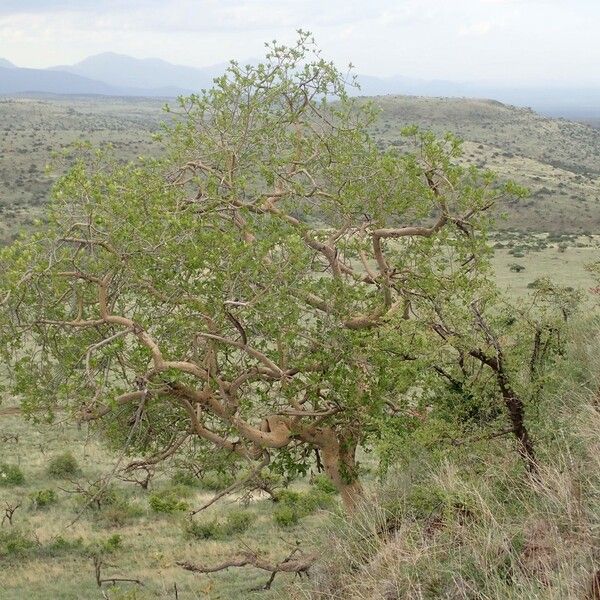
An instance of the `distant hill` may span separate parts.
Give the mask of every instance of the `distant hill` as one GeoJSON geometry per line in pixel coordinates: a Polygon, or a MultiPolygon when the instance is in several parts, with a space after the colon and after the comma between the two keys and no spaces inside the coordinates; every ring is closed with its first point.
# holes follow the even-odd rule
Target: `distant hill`
{"type": "MultiPolygon", "coordinates": [[[[439,133],[451,131],[464,140],[464,162],[493,170],[503,179],[514,179],[531,189],[531,196],[523,200],[505,204],[506,219],[499,222],[500,227],[513,230],[564,233],[600,232],[600,129],[562,119],[544,117],[530,110],[488,100],[394,96],[368,98],[380,107],[382,115],[372,130],[382,147],[403,144],[401,129],[407,124],[415,123],[439,133]]],[[[84,139],[96,144],[110,142],[120,157],[126,159],[156,153],[160,147],[151,139],[161,120],[168,118],[160,109],[165,101],[151,98],[66,96],[43,99],[43,97],[0,100],[0,242],[12,238],[22,224],[41,214],[52,182],[43,171],[52,154],[73,142],[84,139]]]]}
{"type": "MultiPolygon", "coordinates": [[[[125,55],[108,52],[88,57],[77,64],[58,66],[43,70],[31,69],[18,69],[8,61],[0,58],[0,68],[9,68],[24,72],[10,78],[4,73],[0,73],[0,94],[29,92],[123,96],[171,97],[193,93],[211,86],[213,79],[223,73],[228,64],[223,63],[201,68],[174,64],[157,58],[140,59],[125,55]],[[63,73],[55,79],[40,75],[44,72],[63,73]],[[82,77],[85,81],[66,78],[66,74],[82,77]]],[[[600,120],[600,88],[578,88],[554,86],[506,86],[469,82],[457,82],[442,80],[429,80],[399,76],[379,77],[361,73],[358,78],[362,90],[351,90],[355,95],[401,95],[468,98],[490,98],[517,106],[530,107],[543,114],[581,120],[600,120]]]]}
{"type": "Polygon", "coordinates": [[[464,162],[493,170],[503,179],[514,179],[531,189],[531,197],[507,206],[507,218],[502,224],[512,229],[563,232],[600,231],[600,130],[584,124],[542,116],[529,109],[516,107],[489,100],[395,96],[382,96],[369,99],[381,108],[381,115],[374,132],[383,145],[402,145],[401,129],[408,124],[416,124],[441,134],[449,130],[464,140],[464,162]]]}
{"type": "Polygon", "coordinates": [[[401,95],[442,97],[491,99],[517,106],[530,107],[543,114],[580,120],[593,119],[600,119],[600,88],[578,88],[553,86],[505,86],[466,82],[456,82],[440,80],[431,81],[401,77],[378,78],[362,74],[358,79],[361,89],[359,93],[366,96],[389,95],[401,95]]]}
{"type": "Polygon", "coordinates": [[[28,69],[13,67],[6,67],[0,66],[0,94],[14,94],[28,92],[41,92],[55,94],[120,95],[122,91],[105,83],[65,72],[40,69],[28,69]]]}
{"type": "Polygon", "coordinates": [[[138,59],[125,55],[113,53],[104,53],[89,57],[75,65],[55,67],[54,69],[72,73],[92,79],[102,81],[116,87],[127,88],[135,88],[139,90],[168,89],[175,93],[192,93],[211,86],[213,78],[223,73],[227,65],[222,64],[202,69],[172,64],[163,60],[151,58],[145,59],[138,59]]]}

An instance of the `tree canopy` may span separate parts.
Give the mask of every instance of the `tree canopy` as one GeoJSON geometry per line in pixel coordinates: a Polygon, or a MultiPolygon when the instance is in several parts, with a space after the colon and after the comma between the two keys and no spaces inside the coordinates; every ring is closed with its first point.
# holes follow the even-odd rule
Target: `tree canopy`
{"type": "Polygon", "coordinates": [[[304,471],[317,450],[327,473],[350,508],[361,491],[355,451],[391,430],[409,427],[423,418],[413,393],[457,382],[455,368],[466,377],[465,359],[490,365],[474,352],[497,348],[479,313],[482,298],[495,298],[488,276],[486,232],[489,211],[500,197],[520,190],[496,184],[493,174],[459,165],[460,141],[449,135],[441,139],[412,127],[404,131],[411,149],[379,148],[370,131],[378,113],[371,104],[346,94],[351,80],[321,57],[309,35],[301,32],[296,46],[270,45],[264,63],[254,67],[233,63],[211,89],[178,101],[161,136],[162,157],[123,164],[105,150],[84,149],[54,190],[49,222],[35,235],[3,250],[0,265],[3,349],[12,365],[12,389],[31,410],[66,408],[77,418],[98,424],[118,446],[155,462],[185,449],[198,456],[209,448],[293,475],[304,471]],[[481,339],[463,334],[478,323],[481,339]]]}

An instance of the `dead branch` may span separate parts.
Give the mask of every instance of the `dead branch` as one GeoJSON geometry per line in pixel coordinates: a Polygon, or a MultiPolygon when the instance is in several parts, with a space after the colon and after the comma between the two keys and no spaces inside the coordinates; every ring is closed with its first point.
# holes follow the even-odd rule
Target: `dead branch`
{"type": "Polygon", "coordinates": [[[5,502],[4,510],[5,512],[1,523],[3,526],[6,521],[12,527],[12,520],[15,513],[17,509],[21,507],[21,503],[15,504],[10,504],[9,502],[5,502]]]}
{"type": "Polygon", "coordinates": [[[127,582],[134,583],[141,586],[145,586],[142,581],[136,578],[114,577],[102,578],[101,573],[102,568],[104,565],[102,558],[96,555],[93,558],[95,577],[98,588],[99,587],[106,583],[111,583],[114,585],[118,582],[127,582]]]}
{"type": "Polygon", "coordinates": [[[253,552],[248,552],[242,553],[222,563],[212,566],[204,566],[188,562],[177,562],[176,564],[189,571],[199,573],[213,573],[232,568],[238,568],[250,566],[272,573],[266,584],[259,589],[269,590],[277,573],[292,573],[299,576],[303,575],[308,576],[309,570],[316,560],[317,556],[312,553],[302,555],[296,547],[283,561],[276,563],[270,562],[262,558],[257,554],[253,552]]]}

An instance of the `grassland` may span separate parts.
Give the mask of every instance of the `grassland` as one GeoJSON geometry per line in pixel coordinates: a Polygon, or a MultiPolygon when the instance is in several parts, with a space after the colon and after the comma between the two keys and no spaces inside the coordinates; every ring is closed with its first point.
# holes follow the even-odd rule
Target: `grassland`
{"type": "Polygon", "coordinates": [[[47,200],[53,180],[58,176],[59,172],[47,173],[46,168],[52,161],[55,154],[77,142],[89,141],[95,145],[110,143],[124,160],[133,159],[137,156],[150,154],[153,150],[152,133],[156,131],[163,116],[160,103],[156,100],[130,99],[98,99],[73,97],[48,99],[36,98],[0,98],[0,242],[10,241],[34,219],[43,216],[43,207],[47,200]]]}
{"type": "MultiPolygon", "coordinates": [[[[257,495],[246,507],[229,499],[207,510],[200,521],[224,520],[242,510],[249,518],[249,528],[233,537],[222,535],[209,540],[187,536],[185,512],[163,513],[154,511],[148,502],[153,493],[174,489],[189,507],[199,506],[214,494],[203,482],[182,487],[173,483],[174,466],[159,472],[147,491],[133,483],[114,479],[115,502],[96,510],[84,507],[75,489],[110,473],[119,457],[104,448],[93,432],[69,425],[61,414],[54,424],[24,422],[10,398],[0,396],[0,462],[20,467],[25,481],[13,486],[0,486],[0,518],[6,504],[21,504],[15,512],[12,526],[5,522],[0,528],[0,599],[79,600],[104,597],[113,600],[163,598],[225,600],[257,597],[250,589],[264,583],[269,575],[251,568],[194,576],[175,564],[184,559],[211,565],[245,547],[278,560],[297,543],[309,548],[336,507],[337,500],[286,528],[273,521],[271,500],[257,495]],[[70,448],[82,470],[68,479],[52,477],[47,470],[52,459],[70,448]],[[100,551],[104,559],[103,577],[137,577],[145,584],[126,583],[99,588],[95,580],[93,558],[100,551]],[[33,496],[44,490],[53,490],[56,499],[46,507],[37,506],[33,496]],[[10,532],[20,532],[21,538],[10,538],[10,532]]],[[[537,278],[549,276],[559,283],[587,290],[593,284],[584,264],[598,259],[600,239],[600,131],[583,125],[540,117],[527,110],[507,107],[495,102],[387,97],[375,99],[382,108],[382,117],[376,131],[383,144],[398,144],[402,125],[415,122],[441,132],[450,129],[465,140],[465,161],[495,169],[502,177],[516,178],[532,189],[532,198],[508,207],[502,230],[493,236],[494,255],[492,261],[497,281],[511,296],[524,296],[537,278]]],[[[160,103],[154,100],[112,99],[14,99],[0,100],[0,241],[9,241],[34,218],[41,215],[54,176],[44,174],[51,155],[75,141],[110,142],[125,159],[153,152],[151,137],[161,121],[160,103]]],[[[282,574],[261,598],[289,598],[290,577],[282,574]]],[[[296,486],[303,494],[311,489],[306,480],[296,486]]],[[[515,531],[524,524],[517,520],[510,523],[515,531]]],[[[494,530],[500,541],[504,533],[494,530]]]]}
{"type": "MultiPolygon", "coordinates": [[[[149,507],[149,498],[156,492],[171,490],[190,507],[198,507],[215,495],[199,483],[194,486],[173,486],[168,467],[153,480],[148,491],[133,483],[128,483],[115,478],[112,484],[118,500],[98,509],[86,508],[81,496],[72,491],[111,472],[120,457],[107,451],[90,432],[58,421],[52,425],[28,423],[7,403],[0,406],[0,442],[2,449],[0,462],[19,466],[24,475],[23,484],[13,486],[0,485],[0,515],[6,505],[21,504],[14,514],[12,527],[6,521],[0,528],[0,599],[5,600],[83,600],[98,598],[123,599],[175,598],[175,588],[180,599],[238,599],[256,596],[250,589],[265,584],[270,574],[251,568],[232,570],[211,575],[194,575],[177,566],[176,561],[190,561],[209,565],[218,563],[242,549],[258,551],[276,560],[288,554],[298,540],[305,548],[325,516],[325,511],[318,511],[291,527],[279,526],[273,521],[271,500],[260,496],[243,506],[234,500],[226,499],[199,517],[198,521],[209,524],[216,518],[225,522],[230,514],[246,514],[251,526],[245,531],[210,539],[199,540],[186,535],[187,511],[177,511],[172,514],[156,512],[149,507]],[[102,577],[140,578],[144,585],[125,583],[100,590],[96,584],[93,559],[99,548],[108,545],[109,552],[103,552],[102,577]],[[53,458],[62,454],[68,447],[82,469],[77,474],[59,477],[49,475],[48,467],[53,458]],[[56,500],[45,507],[37,507],[33,498],[40,490],[53,490],[56,500]],[[24,538],[15,539],[5,537],[16,533],[24,538]]],[[[260,598],[274,598],[289,576],[283,575],[276,579],[272,591],[263,593],[260,598]]]]}
{"type": "MultiPolygon", "coordinates": [[[[400,132],[405,125],[414,123],[440,133],[451,131],[464,141],[464,162],[489,168],[497,172],[501,178],[515,179],[530,189],[531,197],[502,207],[507,216],[498,222],[499,228],[525,232],[600,233],[600,130],[584,124],[543,117],[527,109],[511,107],[494,101],[387,96],[372,99],[382,112],[373,132],[382,145],[402,144],[400,132]]],[[[95,144],[110,143],[124,160],[156,152],[152,136],[165,116],[161,109],[163,102],[155,99],[70,97],[66,98],[0,98],[0,242],[10,240],[34,218],[41,216],[53,179],[59,174],[48,175],[45,170],[53,154],[78,141],[88,140],[95,144]]]]}
{"type": "MultiPolygon", "coordinates": [[[[250,567],[206,575],[193,575],[177,566],[175,562],[189,560],[209,565],[218,563],[243,549],[255,550],[276,560],[287,555],[297,542],[303,548],[311,549],[336,509],[337,499],[324,509],[318,510],[291,526],[279,526],[273,519],[273,503],[266,497],[257,496],[247,505],[239,504],[239,498],[231,497],[208,509],[200,518],[200,522],[226,521],[230,514],[246,513],[251,524],[245,532],[213,539],[195,539],[186,534],[186,512],[158,513],[151,509],[149,499],[153,493],[171,490],[190,507],[200,506],[215,494],[199,480],[197,485],[183,487],[173,482],[174,465],[167,465],[151,482],[148,490],[115,477],[112,484],[118,501],[98,509],[85,508],[81,496],[73,491],[111,473],[120,457],[108,451],[92,431],[76,428],[62,415],[52,424],[25,422],[11,400],[5,397],[0,408],[0,462],[19,466],[25,477],[23,484],[8,487],[0,485],[0,516],[5,506],[19,504],[12,527],[5,523],[0,529],[0,599],[5,600],[55,600],[79,600],[104,597],[113,600],[144,600],[152,598],[175,599],[175,588],[180,599],[226,600],[258,597],[251,589],[264,584],[269,575],[250,567]],[[102,576],[139,578],[145,586],[128,583],[98,588],[94,577],[93,549],[109,543],[115,534],[119,536],[118,547],[106,555],[102,576]],[[72,451],[82,471],[65,479],[53,477],[47,473],[51,460],[66,450],[72,451]],[[32,546],[10,550],[2,536],[13,531],[21,532],[32,546]],[[57,501],[46,507],[36,507],[33,497],[41,490],[53,490],[57,501]]],[[[538,277],[551,276],[560,283],[586,289],[593,284],[584,265],[598,255],[597,238],[571,238],[570,243],[550,240],[545,235],[529,236],[514,232],[497,237],[493,261],[497,282],[512,296],[524,296],[529,291],[527,285],[538,277]],[[518,273],[509,267],[517,262],[526,268],[518,273]]],[[[278,575],[271,590],[262,592],[260,598],[288,598],[291,575],[278,575]]],[[[304,494],[311,487],[305,481],[293,486],[304,494]]],[[[515,469],[514,458],[509,454],[511,468],[515,469]]]]}

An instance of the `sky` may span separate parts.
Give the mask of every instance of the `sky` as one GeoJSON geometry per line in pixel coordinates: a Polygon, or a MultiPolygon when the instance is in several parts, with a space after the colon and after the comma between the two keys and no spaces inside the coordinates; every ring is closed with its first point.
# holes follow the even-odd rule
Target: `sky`
{"type": "Polygon", "coordinates": [[[265,40],[292,42],[297,28],[312,31],[325,56],[343,66],[352,61],[359,73],[381,76],[399,75],[416,78],[528,85],[553,83],[584,86],[600,84],[600,0],[114,0],[0,0],[0,56],[20,66],[37,68],[77,62],[90,55],[111,51],[142,58],[157,57],[174,63],[202,67],[232,59],[255,59],[263,55],[265,40]]]}

